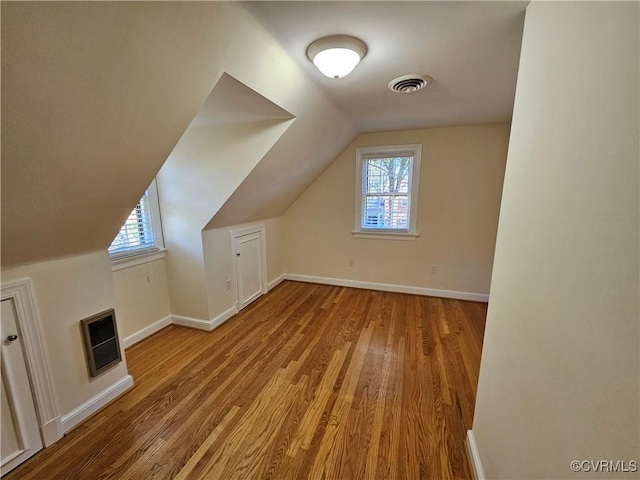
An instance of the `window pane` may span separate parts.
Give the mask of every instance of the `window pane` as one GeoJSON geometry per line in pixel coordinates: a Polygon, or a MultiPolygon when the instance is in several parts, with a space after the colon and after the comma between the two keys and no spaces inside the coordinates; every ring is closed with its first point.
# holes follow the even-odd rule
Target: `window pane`
{"type": "Polygon", "coordinates": [[[409,188],[413,157],[408,156],[363,159],[363,192],[361,228],[370,229],[396,229],[407,230],[409,226],[409,188]]]}
{"type": "Polygon", "coordinates": [[[398,229],[408,230],[409,202],[408,195],[403,195],[365,195],[363,202],[363,207],[361,228],[398,229]]]}
{"type": "Polygon", "coordinates": [[[363,188],[363,193],[387,193],[392,194],[401,193],[405,194],[409,192],[409,173],[412,165],[412,157],[402,157],[370,159],[363,160],[363,171],[364,175],[363,188]]]}
{"type": "Polygon", "coordinates": [[[132,211],[119,232],[114,239],[109,249],[109,254],[118,253],[141,248],[149,248],[155,246],[155,242],[152,225],[148,193],[146,192],[140,201],[132,211]]]}

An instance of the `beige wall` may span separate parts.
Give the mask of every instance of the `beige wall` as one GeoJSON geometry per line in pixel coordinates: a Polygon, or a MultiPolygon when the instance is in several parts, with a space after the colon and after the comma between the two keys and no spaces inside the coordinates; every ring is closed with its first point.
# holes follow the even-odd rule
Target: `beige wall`
{"type": "Polygon", "coordinates": [[[509,131],[508,124],[487,125],[361,134],[286,212],[282,221],[284,269],[288,273],[474,293],[488,294],[490,281],[499,207],[509,131]],[[355,148],[364,147],[422,143],[422,156],[417,227],[420,237],[414,241],[360,239],[353,236],[355,208],[355,148]],[[438,264],[438,274],[430,274],[431,264],[438,264]],[[349,260],[354,260],[354,266],[349,268],[349,260]]]}
{"type": "Polygon", "coordinates": [[[209,311],[212,319],[234,306],[237,294],[236,286],[233,281],[234,276],[232,270],[232,255],[230,231],[256,225],[264,224],[265,228],[267,259],[267,281],[272,282],[284,273],[282,261],[280,218],[275,218],[246,224],[214,229],[205,230],[202,235],[204,247],[205,267],[207,274],[207,295],[209,302],[209,311]],[[227,279],[231,280],[231,289],[227,291],[227,279]]]}
{"type": "Polygon", "coordinates": [[[3,282],[25,278],[32,280],[46,347],[49,355],[53,380],[61,416],[66,414],[127,375],[126,360],[95,378],[91,378],[85,357],[80,320],[110,308],[114,308],[116,303],[110,262],[107,252],[105,251],[29,265],[1,271],[3,282]]]}
{"type": "Polygon", "coordinates": [[[166,260],[165,258],[142,264],[123,268],[113,272],[113,280],[115,292],[119,333],[121,341],[171,314],[169,299],[166,260]]]}
{"type": "Polygon", "coordinates": [[[202,239],[202,230],[214,214],[288,127],[292,121],[272,121],[189,128],[157,176],[165,242],[168,251],[167,262],[171,306],[174,314],[205,320],[213,318],[208,308],[205,266],[202,239]]]}
{"type": "Polygon", "coordinates": [[[638,2],[534,2],[528,6],[497,241],[494,269],[473,430],[487,478],[639,478],[639,474],[571,473],[571,460],[640,460],[639,273],[639,8],[638,2]]]}

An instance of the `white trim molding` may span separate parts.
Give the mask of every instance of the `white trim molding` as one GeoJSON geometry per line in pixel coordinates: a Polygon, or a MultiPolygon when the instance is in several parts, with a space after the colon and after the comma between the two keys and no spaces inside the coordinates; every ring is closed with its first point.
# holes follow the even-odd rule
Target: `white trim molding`
{"type": "Polygon", "coordinates": [[[49,358],[44,340],[32,284],[30,280],[26,278],[2,284],[1,290],[1,300],[12,300],[16,313],[16,319],[22,336],[25,358],[30,377],[30,382],[34,395],[38,417],[38,422],[45,447],[51,445],[64,435],[54,390],[49,358]]]}
{"type": "Polygon", "coordinates": [[[237,304],[234,305],[210,320],[204,320],[195,318],[176,315],[171,315],[171,324],[197,329],[205,331],[211,331],[221,325],[237,313],[237,304]]]}
{"type": "Polygon", "coordinates": [[[419,234],[403,233],[382,232],[378,233],[365,233],[358,231],[353,230],[352,235],[356,238],[364,239],[387,240],[394,240],[409,241],[416,240],[420,236],[419,234]]]}
{"type": "Polygon", "coordinates": [[[268,289],[270,290],[274,288],[284,281],[285,279],[285,274],[281,274],[276,278],[268,283],[268,289]]]}
{"type": "Polygon", "coordinates": [[[171,315],[171,323],[174,325],[182,326],[205,331],[211,331],[210,325],[210,321],[190,317],[175,315],[171,315]]]}
{"type": "Polygon", "coordinates": [[[132,375],[127,375],[76,408],[67,414],[62,416],[62,424],[65,433],[74,427],[105,406],[110,402],[124,393],[132,387],[134,383],[132,375]]]}
{"type": "Polygon", "coordinates": [[[167,250],[165,249],[158,250],[148,253],[140,253],[136,255],[117,259],[112,259],[111,264],[112,272],[115,272],[124,269],[140,265],[145,264],[165,258],[167,250]]]}
{"type": "Polygon", "coordinates": [[[284,278],[287,280],[322,284],[366,289],[419,295],[482,302],[488,302],[490,296],[485,294],[445,290],[435,289],[430,288],[368,282],[353,280],[293,274],[285,273],[284,278]]]}
{"type": "Polygon", "coordinates": [[[159,331],[169,325],[176,325],[206,331],[211,331],[219,326],[238,313],[238,308],[237,303],[231,307],[210,320],[206,320],[178,315],[169,315],[128,336],[121,341],[124,349],[128,348],[159,331]]]}
{"type": "Polygon", "coordinates": [[[209,321],[210,326],[210,330],[213,330],[234,316],[238,313],[238,307],[236,303],[233,306],[218,315],[209,321]]]}
{"type": "Polygon", "coordinates": [[[418,237],[417,230],[417,216],[422,144],[410,144],[406,145],[397,145],[356,148],[355,220],[353,234],[357,238],[377,239],[414,240],[418,237]],[[364,167],[366,162],[370,160],[399,157],[411,158],[410,169],[407,180],[408,194],[408,226],[404,229],[391,229],[365,228],[362,223],[363,205],[366,196],[363,187],[369,175],[364,167]]]}
{"type": "Polygon", "coordinates": [[[133,334],[128,336],[122,340],[122,345],[124,349],[125,349],[156,333],[163,328],[172,324],[172,317],[173,316],[169,315],[153,323],[133,334]]]}
{"type": "Polygon", "coordinates": [[[472,468],[472,474],[475,480],[486,480],[483,469],[474,435],[472,430],[468,430],[465,444],[468,458],[470,464],[472,468]]]}

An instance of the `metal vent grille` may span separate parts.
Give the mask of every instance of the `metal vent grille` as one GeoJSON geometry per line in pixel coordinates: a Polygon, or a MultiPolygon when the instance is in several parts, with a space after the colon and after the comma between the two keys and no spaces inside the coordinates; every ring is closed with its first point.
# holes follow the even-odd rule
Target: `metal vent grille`
{"type": "Polygon", "coordinates": [[[410,74],[399,77],[391,81],[388,85],[388,87],[391,91],[399,93],[413,93],[429,85],[434,80],[430,77],[425,75],[410,74]]]}

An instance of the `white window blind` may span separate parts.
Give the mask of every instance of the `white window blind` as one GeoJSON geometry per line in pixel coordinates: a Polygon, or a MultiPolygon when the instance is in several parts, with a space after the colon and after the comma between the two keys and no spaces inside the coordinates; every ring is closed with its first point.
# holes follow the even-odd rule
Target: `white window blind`
{"type": "Polygon", "coordinates": [[[162,236],[160,225],[156,186],[154,181],[131,212],[110,246],[108,250],[112,259],[120,259],[156,251],[163,247],[162,236]]]}
{"type": "Polygon", "coordinates": [[[413,155],[405,155],[400,156],[373,158],[363,157],[363,179],[361,229],[377,229],[409,231],[410,176],[413,164],[413,155]]]}
{"type": "Polygon", "coordinates": [[[356,160],[357,167],[356,188],[356,222],[354,234],[368,234],[416,236],[416,215],[421,145],[399,145],[395,146],[358,148],[356,160]]]}

